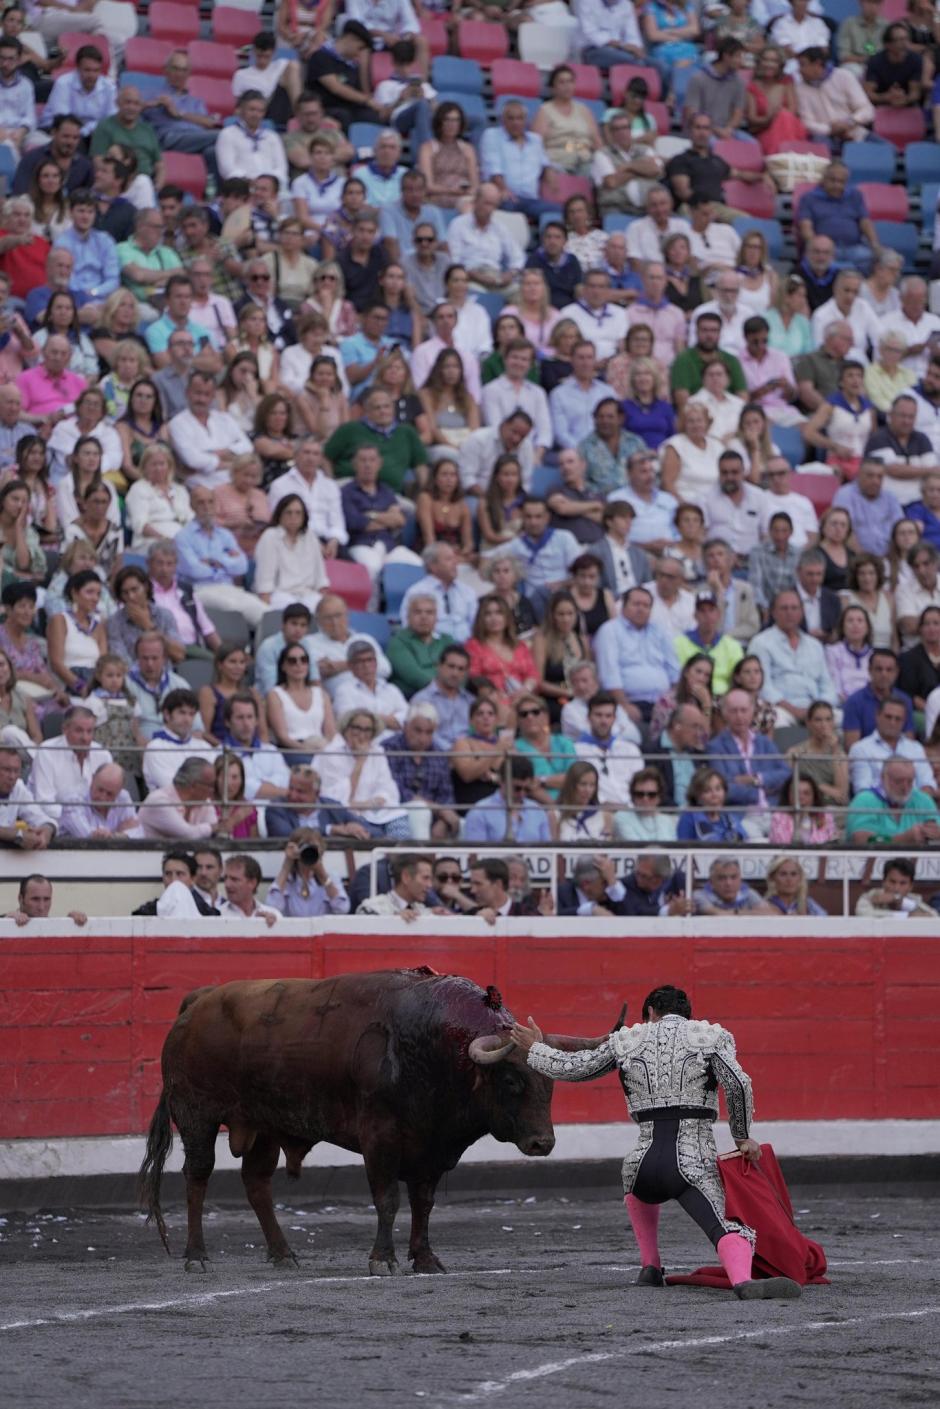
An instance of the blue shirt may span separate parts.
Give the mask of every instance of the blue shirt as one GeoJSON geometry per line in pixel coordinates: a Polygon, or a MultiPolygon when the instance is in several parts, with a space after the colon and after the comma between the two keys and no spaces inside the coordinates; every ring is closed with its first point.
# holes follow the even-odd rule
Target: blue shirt
{"type": "Polygon", "coordinates": [[[54,247],[67,249],[73,255],[74,267],[70,287],[83,292],[95,299],[105,298],[120,286],[120,263],[117,252],[117,245],[111,236],[102,231],[92,229],[82,238],[72,226],[60,234],[54,242],[54,247]]]}
{"type": "MultiPolygon", "coordinates": [[[[266,638],[259,647],[255,656],[254,673],[254,683],[260,695],[264,698],[277,683],[277,662],[287,642],[281,630],[266,638]]],[[[320,680],[319,666],[313,652],[318,633],[312,633],[303,637],[300,644],[308,656],[310,664],[309,678],[313,683],[320,680]]]]}
{"type": "MultiPolygon", "coordinates": [[[[478,842],[498,843],[507,839],[508,827],[507,809],[502,793],[499,792],[476,803],[467,812],[464,825],[464,839],[465,843],[478,842]]],[[[546,811],[529,798],[524,798],[513,819],[511,839],[515,842],[529,844],[546,843],[552,840],[546,811]]]]}
{"type": "Polygon", "coordinates": [[[506,550],[521,562],[525,583],[530,587],[543,586],[563,581],[568,577],[571,564],[583,551],[583,547],[569,530],[550,529],[544,541],[536,547],[525,536],[520,536],[506,543],[506,550]]]}
{"type": "Polygon", "coordinates": [[[207,337],[207,328],[188,317],[183,329],[165,312],[161,317],[149,325],[145,334],[147,345],[152,353],[159,354],[167,350],[170,337],[176,331],[185,331],[193,337],[195,347],[198,349],[207,337]]]}
{"type": "Polygon", "coordinates": [[[397,497],[389,487],[379,483],[371,494],[361,488],[354,478],[343,483],[341,491],[342,506],[352,546],[364,545],[371,546],[381,543],[391,550],[397,541],[388,529],[374,530],[369,528],[367,516],[369,512],[382,512],[397,504],[397,497]]]}
{"type": "Polygon", "coordinates": [[[542,171],[550,165],[540,135],[526,131],[521,142],[510,137],[504,127],[500,125],[487,128],[483,135],[480,146],[481,160],[484,178],[501,177],[509,191],[515,196],[536,199],[539,195],[539,185],[542,171]]]}
{"type": "Polygon", "coordinates": [[[610,397],[610,387],[597,379],[593,380],[586,392],[573,376],[568,376],[550,392],[549,401],[555,444],[561,448],[577,448],[579,443],[593,431],[593,413],[599,402],[610,397]]]}
{"type": "Polygon", "coordinates": [[[799,204],[797,215],[798,220],[810,219],[815,234],[830,237],[837,247],[859,243],[861,239],[860,221],[867,218],[868,212],[862,195],[858,188],[848,184],[843,195],[836,199],[829,197],[820,185],[803,196],[799,204]]]}
{"type": "Polygon", "coordinates": [[[54,117],[61,114],[70,114],[82,123],[82,135],[88,137],[99,122],[116,113],[116,88],[112,80],[101,75],[90,93],[84,89],[76,69],[59,75],[55,81],[45,107],[42,126],[49,129],[54,117]]]}
{"type": "MultiPolygon", "coordinates": [[[[378,351],[375,345],[363,332],[359,331],[354,334],[341,340],[339,344],[339,350],[344,366],[369,364],[375,360],[378,351]]],[[[380,339],[381,351],[387,351],[396,345],[395,339],[385,334],[380,339]]],[[[356,385],[355,393],[358,398],[372,382],[373,373],[370,376],[356,385]]]]}
{"type": "Polygon", "coordinates": [[[883,557],[887,554],[892,527],[904,515],[900,505],[893,493],[882,490],[875,499],[867,499],[860,491],[855,480],[841,486],[833,498],[833,506],[844,509],[849,513],[855,535],[864,551],[883,557]]]}
{"type": "Polygon", "coordinates": [[[217,525],[207,533],[194,518],[182,528],[174,540],[178,555],[180,576],[194,583],[205,584],[209,583],[230,584],[234,578],[244,576],[248,569],[248,561],[233,535],[227,528],[217,525]],[[210,566],[210,560],[223,564],[223,566],[210,566]]]}
{"type": "Polygon", "coordinates": [[[353,175],[361,181],[366,189],[366,204],[376,209],[399,202],[402,176],[407,168],[398,165],[388,174],[382,173],[372,161],[354,168],[353,175]]]}
{"type": "MultiPolygon", "coordinates": [[[[406,214],[400,202],[383,206],[380,212],[380,233],[383,238],[391,238],[397,242],[400,256],[412,255],[415,251],[414,231],[417,224],[425,223],[433,225],[438,242],[446,239],[446,229],[440,208],[430,205],[422,205],[418,216],[413,219],[406,214]]],[[[292,194],[304,194],[294,191],[292,186],[292,194]]]]}
{"type": "Polygon", "coordinates": [[[630,700],[654,702],[678,681],[679,667],[672,639],[652,621],[640,630],[622,616],[603,624],[598,631],[594,643],[599,678],[602,689],[622,689],[630,700]]]}
{"type": "Polygon", "coordinates": [[[922,525],[922,536],[925,541],[940,549],[940,518],[935,514],[921,501],[917,501],[906,506],[906,516],[922,525]]]}
{"type": "Polygon", "coordinates": [[[31,131],[36,125],[35,98],[33,86],[25,77],[18,75],[8,83],[0,82],[0,126],[8,128],[25,128],[31,131]]]}
{"type": "Polygon", "coordinates": [[[625,430],[639,436],[650,449],[658,449],[663,442],[675,433],[675,414],[669,402],[662,400],[654,400],[650,406],[642,406],[638,402],[628,399],[622,403],[625,430]]]}
{"type": "Polygon", "coordinates": [[[469,710],[474,698],[469,691],[462,689],[454,696],[443,692],[435,679],[413,695],[411,703],[430,703],[438,714],[438,723],[434,738],[434,747],[441,750],[451,750],[457,739],[467,734],[469,727],[469,710]]]}
{"type": "Polygon", "coordinates": [[[677,541],[679,536],[674,521],[679,500],[664,490],[654,490],[652,503],[640,497],[628,486],[614,491],[609,497],[610,501],[623,500],[629,502],[636,512],[630,534],[631,541],[641,546],[658,540],[677,541]]]}
{"type": "MultiPolygon", "coordinates": [[[[143,119],[151,125],[158,135],[167,131],[178,122],[185,122],[189,115],[203,117],[208,116],[208,110],[204,101],[198,97],[172,89],[165,81],[153,96],[165,96],[170,98],[180,115],[178,118],[172,117],[162,105],[147,105],[142,112],[143,119]]],[[[207,130],[200,127],[199,131],[207,130]]]]}
{"type": "MultiPolygon", "coordinates": [[[[882,702],[875,695],[870,683],[849,695],[845,701],[842,725],[843,731],[858,731],[863,739],[875,733],[877,712],[882,702]]],[[[904,729],[905,733],[914,733],[913,707],[911,697],[894,687],[890,693],[890,698],[904,705],[906,712],[904,729]]]]}

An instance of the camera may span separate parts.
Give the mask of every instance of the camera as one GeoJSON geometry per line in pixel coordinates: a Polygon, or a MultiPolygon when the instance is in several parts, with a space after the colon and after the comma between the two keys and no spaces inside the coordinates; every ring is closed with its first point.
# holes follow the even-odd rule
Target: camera
{"type": "Polygon", "coordinates": [[[299,856],[300,863],[307,867],[311,868],[317,865],[320,859],[320,851],[319,847],[313,844],[307,844],[300,849],[299,856]]]}

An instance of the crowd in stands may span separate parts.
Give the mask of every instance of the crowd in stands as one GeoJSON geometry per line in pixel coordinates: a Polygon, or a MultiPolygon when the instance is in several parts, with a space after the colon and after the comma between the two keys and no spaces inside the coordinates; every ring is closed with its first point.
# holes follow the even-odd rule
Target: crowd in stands
{"type": "MultiPolygon", "coordinates": [[[[390,0],[282,4],[235,62],[225,104],[199,97],[198,48],[168,42],[162,74],[134,72],[135,43],[104,4],[6,8],[0,23],[0,153],[8,190],[0,217],[0,843],[30,851],[76,840],[150,839],[172,844],[170,882],[211,905],[191,866],[193,845],[216,838],[246,845],[225,862],[223,914],[345,913],[351,899],[322,866],[325,843],[707,845],[926,847],[940,843],[940,328],[931,284],[896,250],[857,178],[860,148],[904,165],[880,115],[905,113],[940,135],[940,19],[919,0],[889,23],[878,0],[833,23],[817,0],[618,0],[468,5],[390,0]],[[453,66],[471,45],[475,19],[526,54],[537,27],[567,38],[567,55],[543,73],[545,102],[527,95],[534,64],[517,65],[522,96],[453,66]],[[261,906],[251,840],[289,837],[283,870],[261,906]],[[762,202],[781,216],[793,257],[770,247],[762,202]],[[201,172],[195,191],[171,179],[180,154],[201,172]],[[789,198],[787,156],[800,158],[810,179],[789,198]]],[[[406,852],[363,913],[537,914],[538,905],[497,860],[439,875],[450,864],[406,852]]],[[[658,856],[628,883],[586,855],[560,913],[684,913],[685,892],[658,856]]],[[[781,851],[759,896],[727,858],[694,893],[695,912],[814,913],[801,866],[781,851]]],[[[913,908],[888,874],[866,913],[913,908]]]]}

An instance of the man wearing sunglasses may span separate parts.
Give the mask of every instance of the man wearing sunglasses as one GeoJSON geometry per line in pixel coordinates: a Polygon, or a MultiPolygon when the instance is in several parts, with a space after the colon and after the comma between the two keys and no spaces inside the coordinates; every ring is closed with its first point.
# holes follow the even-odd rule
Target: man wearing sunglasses
{"type": "Polygon", "coordinates": [[[296,342],[293,313],[289,306],[280,298],[272,294],[273,278],[272,272],[263,259],[253,259],[248,265],[246,273],[246,296],[237,303],[235,312],[238,317],[245,308],[254,304],[264,311],[269,333],[278,351],[296,342]]]}

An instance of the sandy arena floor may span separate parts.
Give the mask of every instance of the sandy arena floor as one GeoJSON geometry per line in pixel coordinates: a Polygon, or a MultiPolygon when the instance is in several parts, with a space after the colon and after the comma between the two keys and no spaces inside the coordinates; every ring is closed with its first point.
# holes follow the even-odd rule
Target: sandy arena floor
{"type": "MultiPolygon", "coordinates": [[[[208,1206],[209,1273],[188,1275],[164,1254],[154,1231],[132,1212],[76,1212],[8,1216],[0,1225],[0,1341],[6,1404],[83,1409],[141,1409],[145,1406],[349,1405],[448,1406],[487,1404],[554,1409],[609,1404],[695,1409],[701,1404],[832,1409],[940,1404],[940,1205],[916,1189],[817,1187],[792,1191],[802,1229],[825,1244],[833,1285],[807,1289],[799,1303],[738,1303],[727,1294],[684,1288],[657,1292],[632,1287],[637,1264],[616,1187],[607,1198],[563,1196],[442,1202],[432,1221],[433,1242],[450,1275],[380,1279],[365,1276],[374,1219],[363,1205],[304,1202],[302,1189],[278,1183],[278,1192],[291,1203],[279,1214],[300,1259],[300,1271],[276,1272],[266,1266],[260,1234],[250,1208],[208,1206]]],[[[663,1251],[673,1271],[714,1260],[699,1232],[674,1205],[663,1215],[663,1251]]],[[[173,1251],[182,1253],[182,1210],[168,1208],[173,1251]]],[[[404,1256],[407,1220],[399,1218],[399,1256],[404,1256]]]]}

